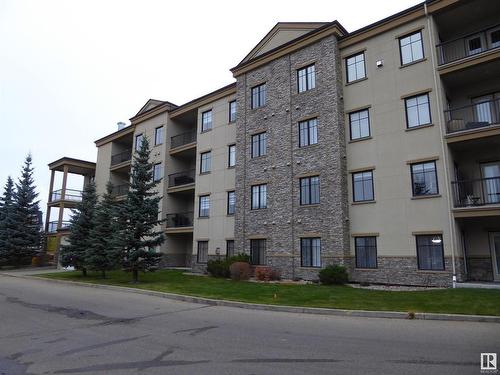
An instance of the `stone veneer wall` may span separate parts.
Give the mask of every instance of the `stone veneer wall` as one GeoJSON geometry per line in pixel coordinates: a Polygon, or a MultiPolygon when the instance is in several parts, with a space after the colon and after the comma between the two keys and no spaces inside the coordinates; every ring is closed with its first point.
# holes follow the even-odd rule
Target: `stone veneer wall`
{"type": "Polygon", "coordinates": [[[493,281],[493,268],[492,260],[491,256],[481,257],[476,256],[474,257],[468,257],[467,260],[468,272],[469,280],[474,281],[493,281]]]}

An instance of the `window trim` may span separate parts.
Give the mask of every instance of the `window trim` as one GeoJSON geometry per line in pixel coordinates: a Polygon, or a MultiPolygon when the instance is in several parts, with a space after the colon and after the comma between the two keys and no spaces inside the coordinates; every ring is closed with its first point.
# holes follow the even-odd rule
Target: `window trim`
{"type": "Polygon", "coordinates": [[[350,84],[367,79],[368,78],[367,73],[366,65],[365,50],[362,51],[358,52],[357,52],[351,55],[345,57],[345,69],[346,75],[345,73],[346,80],[346,84],[350,84]],[[353,80],[349,80],[348,67],[348,59],[358,56],[359,55],[363,55],[363,59],[364,71],[365,72],[364,77],[360,78],[357,78],[353,80]]]}
{"type": "Polygon", "coordinates": [[[235,215],[236,207],[236,198],[235,191],[233,190],[229,191],[227,191],[226,204],[226,214],[230,216],[234,216],[235,215]],[[230,207],[230,203],[229,205],[230,199],[230,195],[231,193],[234,194],[234,201],[233,212],[231,213],[229,209],[230,207]]]}
{"type": "Polygon", "coordinates": [[[160,126],[155,128],[155,146],[162,145],[164,142],[163,138],[164,132],[164,125],[160,126]],[[162,135],[160,142],[161,143],[157,143],[157,140],[158,130],[161,129],[162,135]]]}
{"type": "Polygon", "coordinates": [[[210,194],[203,194],[198,197],[198,218],[206,218],[210,217],[210,211],[211,205],[210,198],[210,194]],[[203,198],[207,198],[208,196],[208,214],[206,215],[202,215],[201,213],[202,207],[201,202],[203,198]]]}
{"type": "Polygon", "coordinates": [[[400,67],[408,66],[421,61],[424,61],[426,58],[423,40],[423,35],[421,27],[419,30],[410,31],[410,32],[400,36],[398,36],[398,47],[400,55],[400,67]],[[422,50],[422,58],[406,63],[403,63],[403,58],[401,42],[402,38],[403,39],[411,36],[415,34],[420,34],[420,42],[422,50]]]}
{"type": "Polygon", "coordinates": [[[321,251],[322,247],[321,242],[321,237],[301,237],[300,240],[300,253],[301,267],[304,268],[321,268],[322,266],[322,262],[321,251]],[[304,265],[304,257],[302,253],[303,251],[303,241],[309,241],[310,243],[310,247],[311,251],[310,256],[310,264],[312,265],[304,265]],[[313,262],[313,245],[312,247],[313,240],[319,240],[319,265],[314,265],[313,262]]]}
{"type": "Polygon", "coordinates": [[[235,249],[235,240],[233,239],[226,239],[226,258],[228,259],[236,255],[234,253],[235,249]],[[229,252],[229,243],[232,243],[233,251],[233,253],[230,257],[229,252]]]}
{"type": "Polygon", "coordinates": [[[158,182],[162,180],[163,179],[162,166],[162,162],[158,162],[160,163],[155,163],[153,166],[153,182],[158,182]],[[155,171],[157,166],[161,167],[160,168],[160,177],[158,178],[155,177],[155,171]]]}
{"type": "Polygon", "coordinates": [[[200,155],[200,168],[199,173],[202,174],[206,174],[210,173],[212,169],[212,165],[211,150],[209,151],[201,152],[200,155]],[[207,171],[203,171],[203,155],[207,155],[205,154],[210,154],[210,167],[207,171]]]}
{"type": "MultiPolygon", "coordinates": [[[[262,238],[252,238],[254,239],[250,239],[250,263],[253,265],[265,265],[267,264],[266,260],[267,240],[268,239],[262,238]],[[264,246],[262,247],[263,251],[263,255],[262,257],[264,262],[256,264],[253,261],[253,257],[254,259],[253,253],[254,249],[253,244],[257,242],[254,241],[258,241],[261,245],[263,242],[264,246]]],[[[258,250],[261,250],[261,247],[262,246],[258,246],[258,250]]]]}
{"type": "Polygon", "coordinates": [[[417,267],[418,271],[435,271],[433,272],[440,271],[445,271],[446,269],[444,251],[444,243],[443,236],[440,232],[435,234],[425,234],[427,235],[421,234],[420,235],[416,234],[414,235],[415,239],[416,252],[417,262],[417,267]],[[418,241],[418,237],[440,237],[441,241],[440,245],[441,251],[442,268],[438,269],[432,268],[421,268],[420,262],[419,251],[418,241]]]}
{"type": "Polygon", "coordinates": [[[299,148],[302,148],[314,145],[319,143],[318,119],[318,117],[313,117],[304,120],[298,121],[298,144],[299,148]],[[307,144],[301,145],[301,124],[305,124],[303,123],[307,124],[307,144]],[[310,126],[311,121],[315,121],[316,125],[315,124],[316,132],[316,143],[311,143],[310,130],[311,132],[311,124],[310,126]]]}
{"type": "Polygon", "coordinates": [[[429,91],[428,91],[410,96],[405,97],[403,98],[404,102],[404,106],[406,123],[406,130],[418,129],[418,128],[422,127],[426,127],[432,125],[432,121],[431,104],[430,100],[429,91]],[[413,99],[415,99],[422,96],[427,96],[427,104],[429,116],[429,121],[430,122],[410,127],[409,124],[408,112],[407,101],[413,99]]]}
{"type": "Polygon", "coordinates": [[[267,187],[268,183],[261,183],[263,184],[259,184],[251,185],[251,191],[250,208],[252,211],[266,209],[268,208],[267,199],[267,195],[268,191],[267,187]],[[266,186],[266,202],[265,206],[261,206],[261,192],[262,186],[266,186]],[[255,187],[258,188],[258,207],[254,208],[254,197],[253,190],[255,187]]]}
{"type": "Polygon", "coordinates": [[[299,178],[299,205],[302,206],[312,206],[321,204],[321,184],[320,175],[313,175],[311,176],[306,176],[299,178]],[[318,180],[318,202],[312,203],[312,198],[311,179],[313,178],[317,178],[318,180]],[[302,181],[307,179],[308,181],[309,179],[309,195],[308,199],[310,203],[303,203],[302,181]]]}
{"type": "Polygon", "coordinates": [[[144,139],[144,133],[140,133],[140,134],[135,135],[135,150],[136,152],[139,151],[142,144],[142,140],[144,139]],[[141,138],[141,144],[140,146],[137,140],[140,136],[141,138]]]}
{"type": "Polygon", "coordinates": [[[228,104],[228,123],[230,124],[236,122],[237,109],[236,108],[236,100],[230,100],[228,104]],[[231,120],[231,107],[234,102],[235,109],[234,114],[235,115],[234,120],[231,120]]]}
{"type": "Polygon", "coordinates": [[[296,69],[297,87],[297,93],[301,93],[309,91],[315,88],[316,88],[316,74],[315,63],[312,63],[305,66],[299,67],[301,68],[296,69]],[[300,77],[299,75],[301,70],[305,70],[305,86],[306,86],[304,90],[300,91],[300,77]],[[313,67],[314,67],[314,73],[313,71],[314,77],[314,87],[310,87],[311,85],[307,71],[307,69],[313,67]]]}
{"type": "Polygon", "coordinates": [[[365,236],[355,236],[354,239],[355,260],[355,268],[358,269],[378,269],[378,251],[377,236],[369,235],[365,236]],[[358,264],[358,252],[357,239],[359,238],[365,238],[363,239],[370,238],[374,238],[375,242],[375,266],[373,267],[360,267],[358,264]]]}
{"type": "Polygon", "coordinates": [[[208,245],[209,241],[207,240],[203,240],[201,241],[197,241],[197,263],[203,264],[207,264],[208,262],[208,245]],[[200,261],[200,246],[201,244],[205,245],[206,243],[206,249],[203,250],[206,250],[206,261],[200,261]]]}
{"type": "Polygon", "coordinates": [[[263,107],[267,104],[267,82],[265,82],[252,87],[251,86],[250,95],[250,99],[251,109],[257,109],[263,107]],[[255,106],[253,91],[254,90],[259,88],[264,86],[264,90],[260,89],[257,96],[258,100],[258,106],[255,106]],[[261,92],[264,91],[264,98],[263,103],[261,103],[260,98],[261,92]]]}
{"type": "Polygon", "coordinates": [[[439,184],[437,170],[437,164],[435,159],[431,160],[429,160],[416,162],[412,163],[409,164],[410,168],[411,183],[412,191],[412,196],[413,198],[426,197],[435,196],[440,194],[439,191],[439,184]],[[422,194],[416,195],[415,192],[414,178],[413,171],[413,166],[415,165],[426,164],[428,163],[433,163],[434,165],[434,172],[436,183],[436,192],[434,193],[426,194],[422,194]]]}
{"type": "Polygon", "coordinates": [[[350,141],[356,141],[370,138],[372,136],[371,131],[371,126],[370,111],[370,107],[366,107],[361,109],[348,112],[350,141]],[[368,118],[368,135],[363,137],[355,138],[352,137],[352,128],[351,115],[362,112],[363,112],[366,111],[368,115],[367,120],[368,118]]]}
{"type": "Polygon", "coordinates": [[[236,144],[231,144],[229,145],[228,146],[228,157],[227,168],[234,168],[236,165],[236,144]],[[234,162],[231,166],[231,148],[234,148],[234,162]]]}
{"type": "Polygon", "coordinates": [[[209,131],[212,130],[213,126],[213,113],[212,109],[208,109],[208,110],[202,112],[201,117],[201,133],[204,133],[209,131]],[[210,113],[210,127],[206,129],[204,129],[204,115],[208,113],[210,113]]]}
{"type": "Polygon", "coordinates": [[[352,192],[352,201],[353,203],[364,202],[371,202],[375,201],[374,180],[374,178],[373,169],[367,169],[365,170],[360,170],[352,172],[351,172],[352,192]],[[355,189],[354,176],[361,173],[365,173],[370,171],[371,175],[371,181],[373,197],[370,199],[356,200],[355,189]]]}
{"type": "Polygon", "coordinates": [[[250,143],[251,159],[264,156],[268,155],[267,154],[267,140],[268,142],[267,135],[267,131],[261,131],[263,132],[256,133],[251,135],[250,143]],[[258,155],[254,155],[254,146],[253,148],[254,142],[253,143],[254,137],[258,137],[258,147],[259,153],[258,155]],[[264,133],[265,135],[265,146],[264,151],[265,152],[261,153],[261,142],[262,142],[261,138],[264,133]]]}

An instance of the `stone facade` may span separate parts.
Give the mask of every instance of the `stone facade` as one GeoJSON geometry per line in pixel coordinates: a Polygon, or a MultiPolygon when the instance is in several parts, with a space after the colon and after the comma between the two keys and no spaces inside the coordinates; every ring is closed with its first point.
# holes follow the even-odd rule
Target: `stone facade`
{"type": "Polygon", "coordinates": [[[493,268],[492,261],[491,257],[468,257],[467,260],[468,276],[469,280],[474,281],[493,281],[493,268]]]}

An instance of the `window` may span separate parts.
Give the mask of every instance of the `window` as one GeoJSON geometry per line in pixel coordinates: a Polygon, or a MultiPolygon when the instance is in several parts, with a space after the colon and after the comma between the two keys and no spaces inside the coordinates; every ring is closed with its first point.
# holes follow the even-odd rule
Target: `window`
{"type": "Polygon", "coordinates": [[[157,127],[155,130],[155,145],[159,145],[163,144],[164,132],[164,128],[163,126],[161,127],[157,127]]]}
{"type": "Polygon", "coordinates": [[[259,85],[251,89],[251,108],[253,109],[261,107],[265,105],[266,103],[266,83],[259,85]]]}
{"type": "Polygon", "coordinates": [[[162,179],[163,176],[162,171],[162,164],[160,163],[156,163],[158,164],[154,164],[153,173],[153,179],[154,181],[158,181],[162,179]]]}
{"type": "Polygon", "coordinates": [[[321,267],[321,242],[320,238],[301,238],[301,267],[321,267]]]}
{"type": "Polygon", "coordinates": [[[377,253],[376,236],[369,236],[367,237],[355,237],[355,254],[356,268],[377,268],[377,253]]]}
{"type": "Polygon", "coordinates": [[[202,113],[202,121],[201,132],[204,132],[209,130],[212,129],[212,110],[209,110],[202,113]]]}
{"type": "Polygon", "coordinates": [[[436,164],[434,160],[429,162],[412,164],[411,167],[412,184],[413,196],[421,196],[438,194],[438,188],[437,177],[436,164]]]}
{"type": "Polygon", "coordinates": [[[259,185],[255,185],[251,187],[251,208],[252,210],[259,209],[263,209],[267,208],[267,184],[261,184],[259,185]]]}
{"type": "Polygon", "coordinates": [[[135,140],[135,150],[138,151],[140,150],[143,140],[143,134],[138,134],[140,135],[136,135],[135,140]]]}
{"type": "Polygon", "coordinates": [[[305,205],[320,204],[320,183],[319,176],[315,176],[311,177],[300,178],[300,205],[305,205]]]}
{"type": "Polygon", "coordinates": [[[209,151],[200,154],[200,173],[207,173],[211,171],[211,152],[209,151]]]}
{"type": "Polygon", "coordinates": [[[467,46],[467,54],[468,56],[476,54],[482,52],[483,48],[482,47],[482,41],[480,36],[474,36],[467,39],[466,38],[467,46]]]}
{"type": "Polygon", "coordinates": [[[234,247],[234,240],[226,240],[226,254],[227,258],[231,258],[231,257],[235,256],[234,247]]]}
{"type": "Polygon", "coordinates": [[[444,270],[444,257],[443,250],[442,235],[438,234],[439,235],[417,235],[416,238],[417,253],[418,269],[423,270],[444,270]]]}
{"type": "Polygon", "coordinates": [[[199,196],[199,217],[209,217],[210,207],[210,197],[209,195],[199,196]]]}
{"type": "Polygon", "coordinates": [[[252,135],[251,141],[252,145],[252,151],[251,149],[252,157],[252,158],[266,155],[267,151],[267,132],[263,132],[258,134],[252,135]]]}
{"type": "Polygon", "coordinates": [[[364,52],[363,52],[347,58],[346,59],[347,83],[362,79],[366,77],[364,52]]]}
{"type": "Polygon", "coordinates": [[[235,213],[235,191],[230,191],[228,192],[227,193],[227,214],[230,215],[234,215],[235,213]]]}
{"type": "Polygon", "coordinates": [[[407,128],[411,128],[432,123],[431,122],[430,106],[428,93],[422,95],[416,96],[405,99],[406,116],[407,124],[407,128]]]}
{"type": "Polygon", "coordinates": [[[403,37],[399,38],[400,50],[401,64],[403,65],[411,63],[420,60],[424,58],[422,35],[420,31],[403,37]]]}
{"type": "Polygon", "coordinates": [[[315,66],[314,64],[297,70],[298,91],[299,93],[315,88],[315,66]]]}
{"type": "Polygon", "coordinates": [[[495,48],[500,46],[500,29],[499,29],[492,31],[490,34],[491,44],[491,48],[495,48]]]}
{"type": "Polygon", "coordinates": [[[305,121],[299,122],[299,147],[307,146],[318,143],[318,139],[317,120],[316,118],[305,121]]]}
{"type": "Polygon", "coordinates": [[[236,100],[229,102],[229,122],[235,122],[236,120],[236,100]]]}
{"type": "Polygon", "coordinates": [[[228,167],[234,167],[236,162],[236,145],[232,145],[228,146],[228,167]]]}
{"type": "Polygon", "coordinates": [[[208,241],[198,241],[197,250],[197,262],[200,263],[207,263],[208,259],[208,241]]]}
{"type": "Polygon", "coordinates": [[[251,259],[251,263],[254,265],[264,265],[265,263],[266,239],[252,239],[250,242],[250,247],[251,253],[250,255],[251,259]]]}
{"type": "Polygon", "coordinates": [[[370,201],[374,200],[373,175],[373,171],[366,171],[362,172],[352,173],[353,195],[353,201],[355,202],[370,201]]]}
{"type": "Polygon", "coordinates": [[[352,140],[365,138],[370,136],[370,131],[369,110],[367,109],[359,111],[350,113],[349,115],[350,133],[350,139],[352,140]]]}

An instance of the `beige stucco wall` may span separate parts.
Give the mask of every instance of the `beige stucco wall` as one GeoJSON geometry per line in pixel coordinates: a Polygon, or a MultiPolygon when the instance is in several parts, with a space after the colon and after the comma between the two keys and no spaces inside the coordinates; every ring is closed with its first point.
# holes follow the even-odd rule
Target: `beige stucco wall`
{"type": "Polygon", "coordinates": [[[98,195],[101,196],[105,193],[106,189],[106,185],[110,178],[110,167],[112,151],[112,143],[108,143],[97,148],[97,156],[95,176],[96,190],[98,195]]]}

